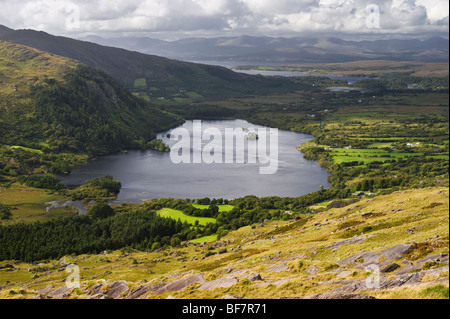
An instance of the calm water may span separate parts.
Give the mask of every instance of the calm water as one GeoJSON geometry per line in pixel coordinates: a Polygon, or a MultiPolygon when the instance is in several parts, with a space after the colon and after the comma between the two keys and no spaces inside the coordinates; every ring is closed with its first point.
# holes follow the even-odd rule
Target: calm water
{"type": "MultiPolygon", "coordinates": [[[[154,198],[201,198],[206,197],[232,199],[249,195],[254,195],[260,197],[269,196],[292,197],[300,196],[320,189],[321,184],[326,188],[330,185],[327,181],[328,174],[325,169],[320,167],[317,162],[305,160],[296,147],[313,138],[313,136],[286,131],[278,131],[278,171],[272,175],[260,175],[260,168],[269,166],[258,161],[255,165],[250,163],[216,164],[174,164],[171,159],[170,153],[163,153],[155,151],[130,151],[128,155],[113,155],[102,157],[79,168],[75,169],[67,176],[58,176],[63,184],[77,186],[82,184],[87,180],[109,174],[122,183],[122,189],[115,203],[130,202],[139,203],[143,200],[154,198]]],[[[230,120],[228,121],[202,121],[202,130],[210,127],[217,128],[224,132],[226,128],[265,128],[242,120],[230,120]]],[[[171,130],[157,135],[172,147],[178,141],[172,141],[167,135],[171,130]]],[[[188,129],[192,133],[193,121],[189,121],[180,127],[188,129]]],[[[210,141],[203,141],[202,148],[206,145],[210,141]]]]}
{"type": "MultiPolygon", "coordinates": [[[[302,77],[309,76],[326,77],[335,80],[346,80],[349,85],[368,78],[362,77],[349,76],[331,75],[317,75],[311,74],[307,72],[285,71],[273,71],[251,70],[235,70],[235,72],[243,73],[251,75],[275,76],[294,77],[302,77]]],[[[247,62],[237,61],[191,61],[191,62],[203,64],[215,65],[225,67],[231,69],[236,66],[248,65],[261,66],[266,66],[285,65],[288,63],[276,62],[265,62],[251,61],[247,62]]],[[[307,65],[313,65],[318,63],[311,63],[307,65]]]]}

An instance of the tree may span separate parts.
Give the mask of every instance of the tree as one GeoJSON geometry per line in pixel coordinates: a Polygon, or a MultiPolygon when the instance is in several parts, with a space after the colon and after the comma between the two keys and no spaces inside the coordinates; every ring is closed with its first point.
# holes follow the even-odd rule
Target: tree
{"type": "Polygon", "coordinates": [[[104,219],[115,215],[115,213],[114,209],[109,206],[108,204],[104,203],[99,203],[93,207],[88,211],[88,215],[89,215],[96,219],[104,219]]]}
{"type": "Polygon", "coordinates": [[[3,220],[7,220],[11,219],[12,215],[12,214],[9,207],[4,206],[0,204],[0,219],[3,220]]]}

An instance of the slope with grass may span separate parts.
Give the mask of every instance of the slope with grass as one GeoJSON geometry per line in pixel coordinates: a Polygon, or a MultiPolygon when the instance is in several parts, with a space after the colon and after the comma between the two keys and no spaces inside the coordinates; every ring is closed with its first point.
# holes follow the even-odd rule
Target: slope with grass
{"type": "Polygon", "coordinates": [[[0,263],[0,298],[144,298],[157,299],[171,296],[182,299],[219,299],[226,295],[232,295],[236,298],[361,298],[369,297],[395,299],[395,298],[448,299],[448,255],[449,251],[448,188],[428,188],[402,191],[383,196],[366,198],[342,208],[331,208],[314,215],[305,215],[295,221],[276,221],[245,227],[230,233],[219,241],[208,243],[183,243],[182,247],[146,252],[140,252],[131,250],[109,251],[99,255],[67,256],[59,260],[48,260],[38,264],[4,261],[0,263]],[[64,282],[68,275],[62,270],[69,264],[76,264],[80,270],[80,289],[67,289],[64,282]]]}
{"type": "Polygon", "coordinates": [[[157,212],[161,217],[165,217],[170,218],[177,220],[181,220],[181,222],[185,222],[185,221],[191,225],[200,225],[204,226],[210,223],[215,223],[217,219],[211,218],[201,217],[197,217],[189,216],[180,211],[168,208],[163,208],[157,212]]]}
{"type": "Polygon", "coordinates": [[[106,74],[73,60],[21,45],[0,41],[0,181],[14,181],[15,176],[30,174],[67,172],[71,166],[85,161],[88,155],[106,154],[128,148],[151,148],[151,142],[156,136],[156,132],[162,131],[181,123],[183,119],[170,113],[162,111],[150,103],[135,97],[106,74]]]}

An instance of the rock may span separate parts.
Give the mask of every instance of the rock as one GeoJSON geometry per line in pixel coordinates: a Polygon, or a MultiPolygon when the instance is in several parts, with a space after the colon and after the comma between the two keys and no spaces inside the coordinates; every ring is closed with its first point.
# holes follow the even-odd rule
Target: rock
{"type": "Polygon", "coordinates": [[[188,287],[189,285],[198,283],[202,284],[206,283],[203,274],[199,273],[191,276],[187,278],[177,280],[169,283],[160,288],[153,293],[154,295],[164,293],[164,292],[181,291],[188,287]]]}
{"type": "Polygon", "coordinates": [[[126,281],[117,281],[115,282],[110,283],[112,284],[108,284],[108,289],[105,295],[109,298],[112,299],[119,299],[123,298],[125,294],[128,294],[129,290],[129,288],[126,281]]]}
{"type": "Polygon", "coordinates": [[[107,296],[101,293],[97,293],[99,294],[95,294],[87,298],[88,299],[98,300],[109,299],[108,297],[107,299],[107,296]]]}
{"type": "Polygon", "coordinates": [[[243,297],[238,295],[230,294],[226,294],[228,295],[225,295],[220,299],[225,300],[232,300],[243,299],[243,297]]]}
{"type": "Polygon", "coordinates": [[[38,294],[38,295],[31,298],[32,299],[44,300],[45,299],[51,299],[51,297],[43,295],[44,294],[38,294]]]}
{"type": "Polygon", "coordinates": [[[405,259],[401,261],[402,264],[406,266],[412,266],[413,265],[412,262],[411,262],[408,260],[405,259]]]}
{"type": "Polygon", "coordinates": [[[152,292],[156,291],[161,288],[165,286],[168,283],[156,283],[154,284],[142,285],[133,290],[127,297],[127,299],[138,299],[142,296],[150,292],[152,292]]]}
{"type": "Polygon", "coordinates": [[[218,254],[223,254],[227,253],[227,249],[222,249],[218,251],[218,254]]]}
{"type": "Polygon", "coordinates": [[[407,284],[409,285],[412,284],[420,283],[423,276],[423,274],[419,273],[407,273],[409,274],[402,275],[385,282],[380,285],[381,290],[382,289],[387,289],[400,287],[407,284]]]}
{"type": "Polygon", "coordinates": [[[412,244],[401,244],[381,251],[380,253],[386,257],[384,261],[384,265],[394,260],[402,258],[402,255],[407,253],[410,252],[410,251],[413,246],[412,244]]]}
{"type": "Polygon", "coordinates": [[[350,271],[343,271],[336,276],[339,278],[343,278],[348,276],[352,274],[354,272],[350,271]]]}
{"type": "Polygon", "coordinates": [[[334,243],[326,246],[326,248],[331,249],[337,248],[344,245],[353,244],[358,244],[364,242],[366,239],[365,235],[361,237],[359,237],[345,240],[337,242],[334,243]]]}
{"type": "Polygon", "coordinates": [[[48,296],[53,297],[58,299],[62,299],[70,296],[71,292],[72,289],[69,288],[65,286],[63,286],[49,293],[48,296]]]}
{"type": "Polygon", "coordinates": [[[312,275],[312,274],[316,274],[319,270],[319,268],[317,268],[313,267],[315,268],[310,268],[305,270],[305,272],[306,272],[312,275]]]}
{"type": "Polygon", "coordinates": [[[350,293],[326,292],[328,293],[319,294],[301,298],[302,299],[327,299],[329,300],[333,299],[337,300],[352,299],[376,299],[375,297],[358,294],[350,293]]]}
{"type": "Polygon", "coordinates": [[[71,264],[67,263],[65,258],[61,259],[58,263],[58,267],[61,268],[65,268],[71,264]]]}
{"type": "Polygon", "coordinates": [[[364,268],[369,265],[374,264],[378,264],[378,260],[381,256],[382,255],[376,252],[363,252],[365,253],[360,253],[346,258],[342,260],[335,262],[339,265],[344,266],[348,265],[352,263],[356,263],[355,267],[358,268],[364,268]]]}
{"type": "Polygon", "coordinates": [[[51,286],[47,286],[47,287],[43,289],[38,291],[38,293],[44,295],[53,289],[54,287],[52,284],[51,286]]]}
{"type": "Polygon", "coordinates": [[[261,281],[263,280],[260,274],[258,273],[254,274],[253,274],[248,277],[248,279],[252,282],[257,281],[261,281]]]}
{"type": "Polygon", "coordinates": [[[397,263],[393,263],[389,265],[380,271],[382,272],[380,273],[388,273],[393,272],[401,267],[399,266],[401,265],[395,264],[397,263]]]}
{"type": "Polygon", "coordinates": [[[430,269],[422,271],[423,274],[427,275],[436,276],[436,277],[440,276],[440,274],[444,272],[448,272],[449,270],[449,266],[448,265],[438,268],[430,269]]]}
{"type": "Polygon", "coordinates": [[[275,272],[289,271],[290,270],[286,263],[287,262],[283,262],[269,269],[268,270],[268,271],[275,272]]]}
{"type": "Polygon", "coordinates": [[[402,255],[409,252],[413,246],[412,244],[402,244],[377,252],[366,252],[357,254],[346,258],[337,262],[338,265],[345,266],[355,262],[355,268],[364,268],[370,265],[378,265],[380,264],[379,260],[383,255],[384,259],[382,265],[388,265],[391,261],[402,258],[402,255]]]}
{"type": "Polygon", "coordinates": [[[234,277],[226,277],[224,278],[223,278],[208,282],[199,287],[198,290],[211,290],[217,288],[228,288],[238,283],[238,279],[234,277]]]}

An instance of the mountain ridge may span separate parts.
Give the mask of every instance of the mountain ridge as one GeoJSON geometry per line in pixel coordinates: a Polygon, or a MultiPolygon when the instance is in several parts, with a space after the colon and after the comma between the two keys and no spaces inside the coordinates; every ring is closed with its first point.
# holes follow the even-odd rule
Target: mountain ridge
{"type": "Polygon", "coordinates": [[[227,96],[257,94],[265,94],[267,90],[277,88],[284,92],[295,89],[290,80],[282,79],[274,80],[236,73],[226,68],[179,61],[166,58],[113,47],[106,47],[94,43],[63,37],[57,37],[41,31],[27,30],[8,30],[0,31],[0,40],[26,45],[41,50],[80,61],[92,67],[98,68],[129,88],[134,88],[134,82],[141,78],[145,78],[149,86],[161,90],[161,96],[175,94],[182,90],[192,91],[211,98],[219,96],[227,96]]]}
{"type": "Polygon", "coordinates": [[[350,41],[334,37],[316,38],[309,38],[295,37],[291,38],[279,37],[257,37],[251,36],[204,38],[189,38],[173,41],[158,40],[147,37],[136,37],[131,41],[121,37],[107,39],[95,36],[82,38],[104,45],[116,46],[141,52],[188,60],[192,59],[209,61],[214,59],[225,60],[273,62],[295,62],[299,63],[310,62],[322,63],[331,62],[346,62],[363,59],[372,59],[374,54],[376,59],[415,60],[423,59],[432,62],[448,59],[448,39],[434,37],[424,40],[398,40],[350,41]],[[420,54],[430,49],[436,49],[442,55],[438,58],[430,54],[424,56],[420,54]],[[283,55],[275,49],[284,49],[292,52],[296,55],[283,55]],[[319,49],[319,56],[313,56],[314,49],[319,49]]]}

